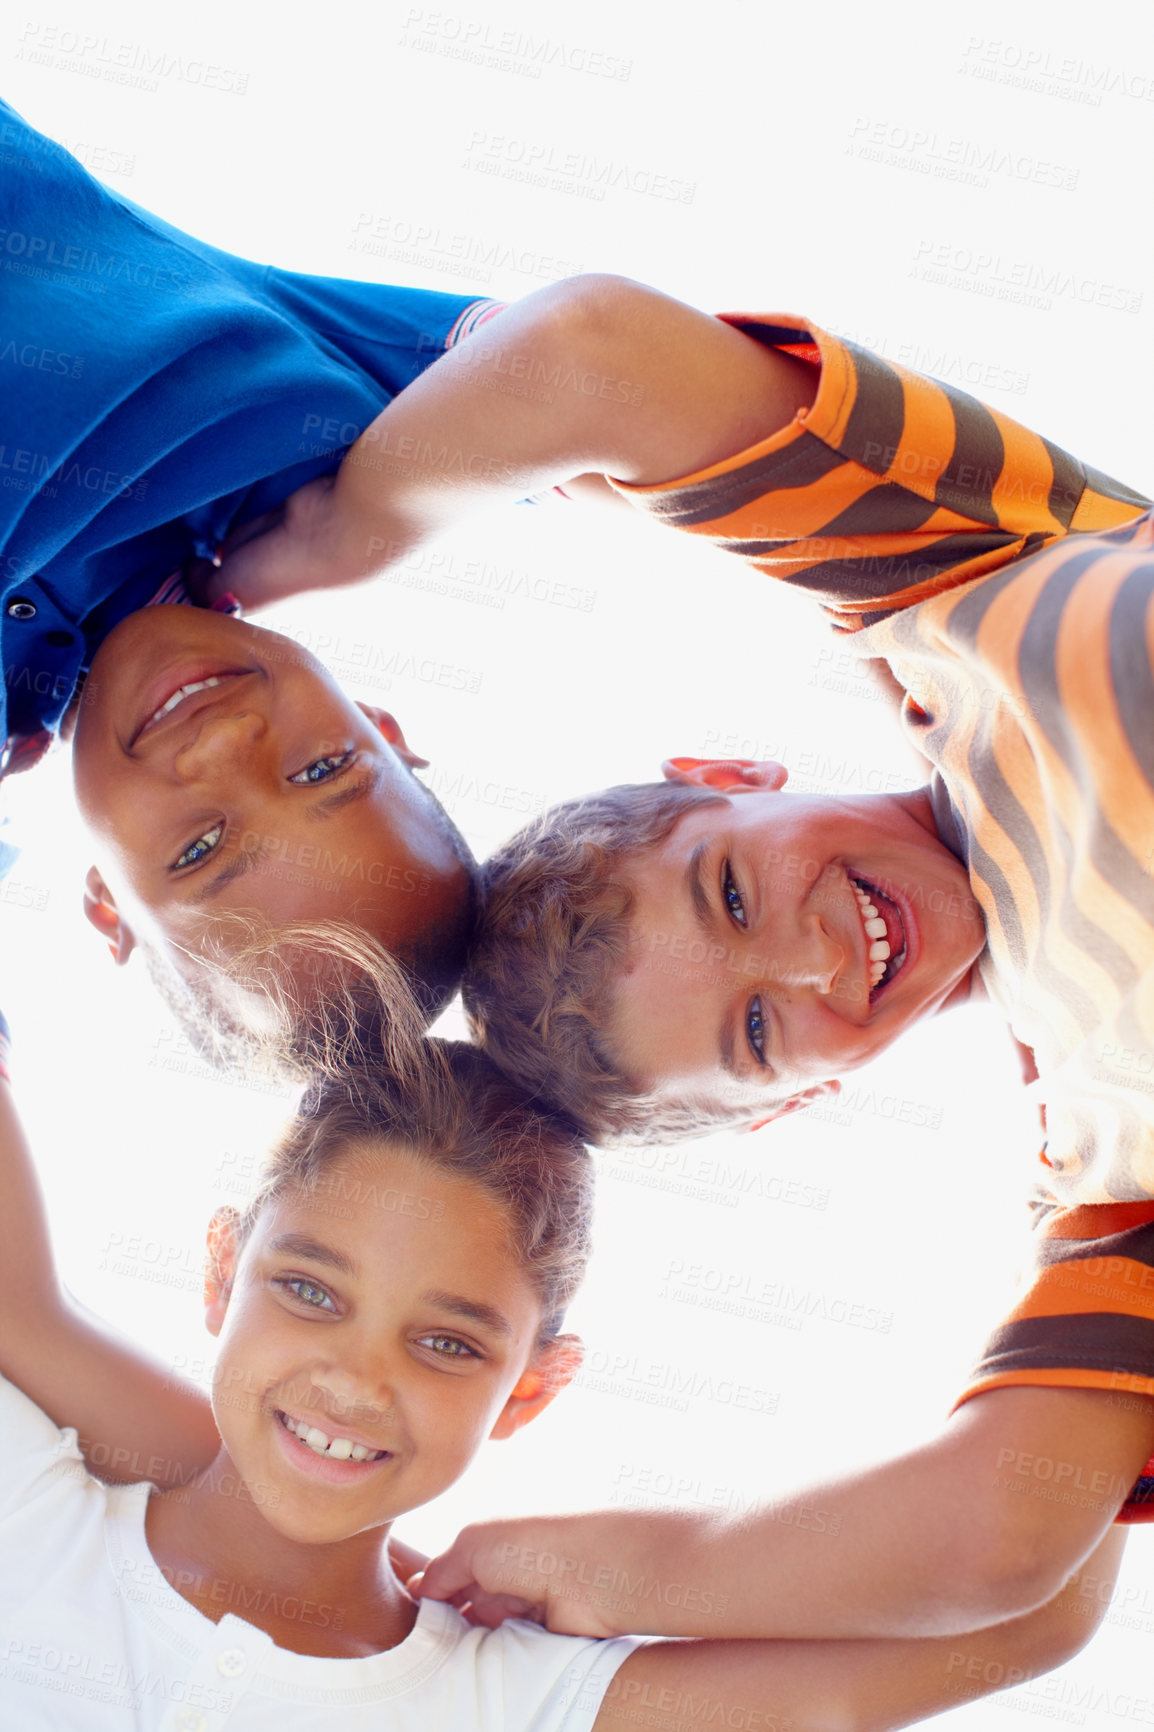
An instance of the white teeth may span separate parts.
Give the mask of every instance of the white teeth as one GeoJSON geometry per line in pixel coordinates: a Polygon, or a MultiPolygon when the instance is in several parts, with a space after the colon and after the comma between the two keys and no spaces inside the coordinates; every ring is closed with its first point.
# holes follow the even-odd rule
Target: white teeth
{"type": "Polygon", "coordinates": [[[851,885],[858,903],[865,933],[870,942],[868,949],[871,983],[875,985],[884,973],[884,966],[892,952],[886,936],[887,930],[885,921],[867,894],[851,879],[851,885]]]}
{"type": "Polygon", "coordinates": [[[338,1437],[330,1439],[323,1431],[300,1420],[295,1420],[284,1414],[283,1419],[286,1428],[316,1453],[330,1459],[363,1461],[385,1455],[385,1451],[374,1451],[358,1443],[353,1443],[350,1439],[338,1437]]]}
{"type": "MultiPolygon", "coordinates": [[[[870,991],[881,983],[885,976],[892,952],[887,935],[887,925],[869,896],[861,887],[851,880],[851,887],[855,894],[868,944],[868,962],[870,991]]],[[[904,961],[905,953],[903,948],[895,969],[904,961]]]]}
{"type": "Polygon", "coordinates": [[[218,676],[211,676],[201,681],[191,682],[179,688],[150,718],[150,724],[162,719],[187,697],[205,689],[219,685],[222,679],[218,676]]]}

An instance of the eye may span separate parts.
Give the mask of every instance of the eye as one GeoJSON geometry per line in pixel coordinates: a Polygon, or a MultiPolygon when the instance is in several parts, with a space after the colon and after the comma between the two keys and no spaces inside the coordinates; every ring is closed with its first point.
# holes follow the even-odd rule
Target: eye
{"type": "Polygon", "coordinates": [[[307,1277],[279,1278],[274,1284],[291,1295],[303,1305],[313,1309],[335,1311],[336,1307],[329,1292],[322,1285],[307,1277]]]}
{"type": "Polygon", "coordinates": [[[746,1014],[746,1038],[751,1051],[758,1064],[764,1067],[767,1062],[765,1049],[767,1032],[760,999],[756,997],[749,1004],[746,1014]]]}
{"type": "Polygon", "coordinates": [[[446,1358],[465,1359],[478,1359],[482,1356],[458,1338],[437,1334],[433,1334],[418,1338],[420,1345],[429,1347],[438,1355],[446,1358]]]}
{"type": "Polygon", "coordinates": [[[733,876],[730,863],[727,859],[723,864],[722,877],[722,892],[726,910],[738,926],[744,929],[747,923],[744,900],[733,876]]]}
{"type": "Polygon", "coordinates": [[[354,754],[351,749],[342,753],[318,758],[301,770],[288,778],[290,782],[298,784],[311,784],[325,781],[340,773],[352,761],[354,754]]]}
{"type": "Polygon", "coordinates": [[[179,870],[200,863],[216,850],[222,837],[224,829],[223,823],[217,823],[188,846],[173,864],[172,870],[179,870]]]}

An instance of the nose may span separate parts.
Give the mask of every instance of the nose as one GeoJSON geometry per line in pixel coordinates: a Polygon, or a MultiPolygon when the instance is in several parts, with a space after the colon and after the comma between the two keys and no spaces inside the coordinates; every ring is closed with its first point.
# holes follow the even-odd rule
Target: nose
{"type": "Polygon", "coordinates": [[[192,736],[179,747],[174,757],[174,768],[181,781],[194,782],[250,766],[267,732],[266,720],[255,709],[223,713],[209,709],[198,720],[199,724],[192,736]]]}
{"type": "Polygon", "coordinates": [[[335,1417],[343,1417],[350,1425],[377,1428],[393,1423],[396,1411],[397,1391],[389,1362],[377,1352],[370,1351],[355,1359],[344,1354],[339,1362],[321,1361],[312,1366],[309,1377],[314,1400],[335,1417]]]}
{"type": "Polygon", "coordinates": [[[842,979],[851,958],[845,945],[824,923],[819,913],[813,913],[803,917],[795,942],[778,953],[777,966],[783,984],[796,989],[807,987],[823,998],[843,996],[842,979]]]}

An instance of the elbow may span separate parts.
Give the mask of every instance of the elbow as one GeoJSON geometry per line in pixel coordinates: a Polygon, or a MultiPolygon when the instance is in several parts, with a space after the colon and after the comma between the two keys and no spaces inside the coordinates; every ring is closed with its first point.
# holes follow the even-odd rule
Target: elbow
{"type": "Polygon", "coordinates": [[[1030,1522],[1002,1524],[983,1530],[975,1523],[952,1574],[955,1606],[964,1614],[965,1628],[973,1629],[1026,1617],[1051,1603],[1059,1594],[1086,1551],[1083,1545],[1072,1553],[1060,1529],[1030,1522]]]}
{"type": "Polygon", "coordinates": [[[634,364],[658,306],[668,305],[668,298],[643,284],[611,273],[588,273],[576,275],[538,293],[538,316],[543,320],[543,336],[550,345],[561,347],[573,363],[588,367],[628,372],[631,357],[634,364]]]}
{"type": "Polygon", "coordinates": [[[609,334],[615,334],[653,303],[667,300],[660,292],[634,280],[608,272],[587,272],[565,279],[542,293],[542,299],[548,296],[550,303],[562,315],[609,334]]]}

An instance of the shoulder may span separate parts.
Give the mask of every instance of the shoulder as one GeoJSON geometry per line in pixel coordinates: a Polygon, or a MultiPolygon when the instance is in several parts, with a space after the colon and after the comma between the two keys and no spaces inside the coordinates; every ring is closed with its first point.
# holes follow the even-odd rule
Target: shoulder
{"type": "MultiPolygon", "coordinates": [[[[79,1451],[76,1432],[71,1428],[61,1429],[13,1384],[0,1375],[0,1549],[8,1560],[23,1558],[38,1574],[55,1568],[55,1561],[78,1555],[85,1543],[81,1535],[99,1536],[108,1513],[109,1490],[89,1473],[79,1451]]],[[[27,1588],[17,1572],[9,1572],[8,1590],[0,1589],[0,1601],[18,1605],[27,1588]]]]}
{"type": "Polygon", "coordinates": [[[593,1726],[614,1674],[639,1644],[632,1637],[603,1641],[554,1634],[531,1622],[513,1619],[492,1630],[472,1627],[451,1607],[423,1601],[422,1622],[437,1621],[453,1649],[445,1664],[470,1695],[477,1727],[492,1732],[586,1732],[593,1726]]]}
{"type": "Polygon", "coordinates": [[[43,1478],[64,1476],[75,1481],[78,1471],[85,1480],[89,1478],[80,1454],[75,1429],[58,1427],[40,1407],[4,1376],[0,1375],[0,1460],[4,1471],[0,1476],[0,1519],[8,1508],[22,1499],[32,1483],[43,1478]]]}

